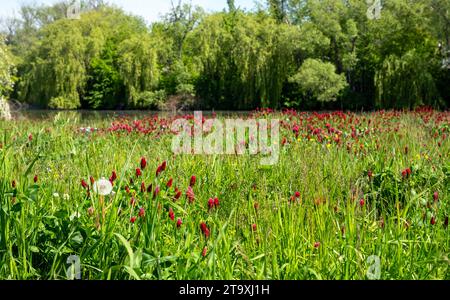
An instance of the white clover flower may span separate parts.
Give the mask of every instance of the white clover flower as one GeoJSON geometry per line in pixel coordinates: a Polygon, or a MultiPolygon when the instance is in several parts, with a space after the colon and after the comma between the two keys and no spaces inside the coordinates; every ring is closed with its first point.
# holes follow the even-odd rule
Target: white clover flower
{"type": "Polygon", "coordinates": [[[53,197],[55,198],[59,198],[59,194],[57,193],[53,193],[53,197]]]}
{"type": "Polygon", "coordinates": [[[63,197],[63,199],[67,201],[68,199],[69,201],[70,197],[68,194],[64,194],[63,197]]]}
{"type": "Polygon", "coordinates": [[[103,178],[94,183],[93,188],[94,192],[102,196],[105,196],[111,194],[113,187],[110,181],[105,179],[106,178],[103,178]]]}

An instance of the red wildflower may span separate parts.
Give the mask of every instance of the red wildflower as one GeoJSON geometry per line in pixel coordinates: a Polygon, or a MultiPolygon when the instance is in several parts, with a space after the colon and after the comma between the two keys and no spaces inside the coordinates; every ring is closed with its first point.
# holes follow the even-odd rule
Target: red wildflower
{"type": "Polygon", "coordinates": [[[209,209],[213,209],[214,207],[214,201],[211,197],[208,201],[208,205],[209,209]]]}
{"type": "Polygon", "coordinates": [[[153,188],[152,184],[150,184],[147,188],[147,193],[151,193],[153,188]]]}
{"type": "Polygon", "coordinates": [[[433,194],[433,198],[436,203],[439,199],[439,194],[437,191],[433,194]]]}
{"type": "Polygon", "coordinates": [[[144,182],[142,182],[141,185],[141,191],[143,194],[146,190],[146,186],[144,182]]]}
{"type": "Polygon", "coordinates": [[[168,188],[171,188],[173,183],[173,179],[171,178],[170,178],[166,185],[168,188]]]}
{"type": "Polygon", "coordinates": [[[214,204],[217,208],[219,205],[219,200],[216,196],[216,198],[214,198],[214,204]]]}
{"type": "Polygon", "coordinates": [[[300,198],[301,195],[300,192],[296,191],[298,192],[295,192],[295,196],[296,198],[300,198]]]}
{"type": "Polygon", "coordinates": [[[92,176],[90,176],[90,181],[91,185],[94,185],[95,181],[94,177],[92,176]]]}
{"type": "Polygon", "coordinates": [[[169,217],[173,222],[175,218],[175,216],[172,208],[169,208],[169,217]]]}
{"type": "Polygon", "coordinates": [[[193,175],[190,180],[190,187],[193,187],[195,185],[196,181],[196,176],[193,175]]]}
{"type": "Polygon", "coordinates": [[[110,181],[113,182],[117,179],[117,175],[115,171],[113,171],[111,177],[110,176],[110,181]]]}
{"type": "Polygon", "coordinates": [[[130,190],[128,186],[126,186],[125,189],[127,194],[131,193],[130,192],[130,190]]]}
{"type": "Polygon", "coordinates": [[[142,175],[141,169],[137,168],[136,171],[136,177],[138,177],[142,175]]]}
{"type": "Polygon", "coordinates": [[[143,157],[142,156],[140,163],[141,169],[144,170],[146,168],[147,164],[147,162],[145,158],[143,157]]]}
{"type": "Polygon", "coordinates": [[[158,177],[162,171],[162,167],[160,166],[159,165],[156,171],[156,176],[158,177]]]}
{"type": "Polygon", "coordinates": [[[175,195],[174,197],[176,201],[177,200],[181,197],[182,193],[182,192],[178,190],[175,195]]]}
{"type": "Polygon", "coordinates": [[[177,228],[180,228],[182,224],[182,220],[179,218],[178,217],[177,224],[177,228]]]}
{"type": "Polygon", "coordinates": [[[369,180],[371,180],[373,176],[373,173],[370,169],[367,173],[367,175],[369,178],[369,180]]]}
{"type": "Polygon", "coordinates": [[[257,224],[252,224],[252,228],[253,232],[256,232],[257,230],[257,224]]]}
{"type": "Polygon", "coordinates": [[[189,200],[190,203],[194,202],[195,198],[195,196],[193,190],[191,186],[189,186],[187,190],[186,195],[189,200]]]}
{"type": "Polygon", "coordinates": [[[204,234],[206,238],[208,238],[210,234],[210,232],[206,224],[207,223],[202,222],[200,225],[201,230],[203,234],[204,234]]]}
{"type": "Polygon", "coordinates": [[[360,202],[359,203],[361,207],[364,207],[365,204],[365,200],[364,199],[360,199],[360,202]]]}
{"type": "Polygon", "coordinates": [[[82,187],[85,189],[89,188],[88,187],[88,185],[84,179],[82,179],[81,182],[82,187]]]}
{"type": "Polygon", "coordinates": [[[145,216],[145,209],[144,208],[140,208],[139,211],[138,216],[142,218],[143,217],[145,216]]]}
{"type": "Polygon", "coordinates": [[[408,178],[411,174],[412,172],[410,168],[408,168],[402,171],[402,177],[404,178],[408,178]]]}
{"type": "Polygon", "coordinates": [[[160,191],[160,188],[157,186],[155,189],[155,190],[153,194],[153,198],[156,198],[158,195],[160,191]]]}
{"type": "Polygon", "coordinates": [[[161,165],[162,172],[163,171],[167,170],[166,169],[167,163],[165,160],[161,165]]]}
{"type": "Polygon", "coordinates": [[[36,182],[37,184],[38,178],[38,177],[36,174],[33,179],[35,184],[36,182]]]}
{"type": "Polygon", "coordinates": [[[433,225],[437,224],[436,223],[436,220],[434,216],[431,218],[430,224],[433,225]]]}
{"type": "Polygon", "coordinates": [[[130,218],[130,222],[133,224],[134,224],[137,218],[133,216],[133,217],[130,218]]]}
{"type": "Polygon", "coordinates": [[[134,206],[136,202],[135,198],[133,196],[130,201],[130,205],[134,206]]]}
{"type": "Polygon", "coordinates": [[[202,251],[202,255],[204,258],[207,254],[207,247],[205,246],[202,251]]]}
{"type": "Polygon", "coordinates": [[[33,135],[31,134],[29,134],[28,139],[30,141],[32,141],[33,137],[33,135]]]}
{"type": "Polygon", "coordinates": [[[315,242],[314,244],[314,248],[318,249],[320,247],[321,243],[319,242],[315,242]]]}

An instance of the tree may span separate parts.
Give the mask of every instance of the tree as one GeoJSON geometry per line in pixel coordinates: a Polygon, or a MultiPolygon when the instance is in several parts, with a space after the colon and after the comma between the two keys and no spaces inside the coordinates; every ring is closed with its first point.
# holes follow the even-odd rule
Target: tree
{"type": "Polygon", "coordinates": [[[311,98],[321,102],[335,101],[340,92],[348,85],[343,74],[336,74],[336,69],[334,65],[330,63],[315,59],[307,59],[303,64],[299,70],[299,72],[290,78],[291,81],[297,83],[301,90],[307,98],[311,99],[311,98]]]}
{"type": "Polygon", "coordinates": [[[15,68],[13,58],[9,50],[6,45],[2,36],[0,36],[0,99],[8,95],[13,89],[16,78],[14,76],[15,68]]]}

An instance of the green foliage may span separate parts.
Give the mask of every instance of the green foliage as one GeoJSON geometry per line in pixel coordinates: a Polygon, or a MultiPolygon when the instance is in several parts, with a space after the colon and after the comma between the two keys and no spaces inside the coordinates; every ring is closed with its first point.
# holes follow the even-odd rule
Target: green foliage
{"type": "Polygon", "coordinates": [[[142,107],[141,94],[163,90],[167,96],[196,102],[196,107],[223,109],[252,109],[259,106],[278,108],[287,103],[294,105],[306,104],[304,91],[292,80],[307,60],[311,59],[333,64],[340,77],[328,76],[335,82],[324,82],[324,87],[314,86],[306,96],[309,107],[334,108],[338,102],[342,107],[354,109],[362,107],[412,107],[423,104],[449,106],[447,83],[450,71],[445,61],[450,61],[450,38],[448,8],[450,0],[399,0],[383,1],[380,17],[372,20],[367,17],[368,4],[363,0],[269,0],[250,13],[237,8],[234,1],[227,1],[228,11],[209,13],[184,1],[175,2],[170,12],[160,21],[147,26],[141,18],[130,15],[99,0],[82,1],[83,12],[80,20],[67,20],[65,16],[68,4],[65,0],[50,6],[22,6],[20,19],[10,18],[4,22],[8,46],[16,58],[18,81],[11,96],[39,107],[109,109],[142,107]],[[342,88],[343,75],[349,87],[343,93],[338,93],[342,88]],[[341,101],[330,101],[324,105],[323,99],[341,101]],[[414,89],[408,90],[408,85],[413,85],[414,89]]]}
{"type": "Polygon", "coordinates": [[[3,37],[0,34],[0,99],[5,96],[13,90],[15,79],[14,75],[15,69],[13,58],[8,48],[4,43],[3,37]]]}
{"type": "Polygon", "coordinates": [[[307,59],[300,68],[297,74],[290,78],[291,81],[297,83],[304,94],[315,99],[320,102],[335,101],[340,92],[348,85],[343,74],[336,74],[336,69],[333,64],[314,59],[307,59]]]}
{"type": "Polygon", "coordinates": [[[394,55],[387,57],[383,63],[382,68],[377,73],[375,79],[377,90],[377,105],[380,107],[391,107],[400,108],[405,107],[412,108],[422,105],[434,105],[438,104],[439,96],[433,76],[432,71],[433,67],[431,59],[424,57],[424,53],[421,53],[415,50],[411,50],[405,54],[400,58],[394,55]],[[390,99],[396,99],[395,103],[390,99]]]}

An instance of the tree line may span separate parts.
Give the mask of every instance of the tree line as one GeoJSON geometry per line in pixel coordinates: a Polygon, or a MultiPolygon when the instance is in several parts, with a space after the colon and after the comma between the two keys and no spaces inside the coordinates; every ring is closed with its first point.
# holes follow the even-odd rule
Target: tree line
{"type": "Polygon", "coordinates": [[[257,107],[313,109],[337,109],[410,108],[426,105],[443,108],[450,105],[450,0],[275,0],[261,1],[250,11],[243,10],[232,0],[227,1],[228,7],[221,12],[207,13],[201,8],[184,1],[172,2],[172,10],[158,21],[148,25],[141,17],[129,14],[117,7],[100,0],[81,1],[81,13],[79,18],[67,18],[71,1],[62,1],[52,5],[23,5],[19,16],[2,19],[2,38],[0,42],[0,94],[40,108],[67,109],[160,109],[191,108],[237,110],[253,109],[257,107]]]}

